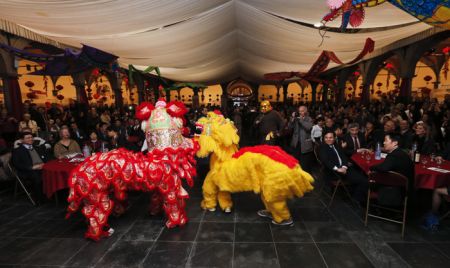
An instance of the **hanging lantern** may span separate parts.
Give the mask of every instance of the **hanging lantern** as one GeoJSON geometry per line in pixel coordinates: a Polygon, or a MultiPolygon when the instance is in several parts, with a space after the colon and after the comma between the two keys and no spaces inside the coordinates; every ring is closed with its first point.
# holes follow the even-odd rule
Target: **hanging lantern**
{"type": "Polygon", "coordinates": [[[376,93],[377,95],[381,95],[382,93],[382,91],[381,90],[377,90],[376,93]]]}
{"type": "Polygon", "coordinates": [[[380,87],[384,84],[380,82],[379,82],[375,85],[377,85],[377,87],[380,87]]]}
{"type": "Polygon", "coordinates": [[[51,103],[47,101],[46,103],[45,101],[45,107],[48,109],[52,108],[51,107],[51,103]]]}
{"type": "Polygon", "coordinates": [[[93,92],[92,91],[91,87],[90,89],[89,87],[86,91],[89,93],[93,92]]]}
{"type": "Polygon", "coordinates": [[[57,99],[61,101],[64,99],[64,96],[60,94],[58,96],[57,94],[57,99]]]}
{"type": "Polygon", "coordinates": [[[394,65],[391,63],[387,63],[385,66],[386,69],[391,69],[389,70],[394,69],[394,65]]]}
{"type": "Polygon", "coordinates": [[[87,98],[89,101],[93,100],[92,96],[90,96],[87,98]]]}
{"type": "Polygon", "coordinates": [[[94,99],[99,99],[100,97],[101,96],[97,93],[93,94],[93,96],[94,99]]]}
{"type": "Polygon", "coordinates": [[[350,99],[352,96],[351,92],[350,94],[347,95],[350,99]]]}
{"type": "Polygon", "coordinates": [[[423,78],[425,82],[426,81],[427,83],[432,80],[432,77],[429,75],[428,75],[423,78]]]}
{"type": "Polygon", "coordinates": [[[59,91],[63,89],[64,87],[61,85],[57,85],[55,88],[59,91]]]}
{"type": "Polygon", "coordinates": [[[399,83],[399,81],[397,79],[393,81],[393,84],[398,85],[399,83]]]}
{"type": "Polygon", "coordinates": [[[363,89],[363,86],[361,85],[360,84],[359,89],[363,89]]]}
{"type": "Polygon", "coordinates": [[[27,87],[32,88],[35,84],[31,81],[27,81],[25,84],[27,87]]]}
{"type": "Polygon", "coordinates": [[[360,76],[360,72],[358,71],[356,71],[352,74],[357,77],[360,76]]]}
{"type": "Polygon", "coordinates": [[[92,75],[96,77],[97,76],[101,73],[100,72],[98,68],[94,68],[92,71],[92,75]]]}

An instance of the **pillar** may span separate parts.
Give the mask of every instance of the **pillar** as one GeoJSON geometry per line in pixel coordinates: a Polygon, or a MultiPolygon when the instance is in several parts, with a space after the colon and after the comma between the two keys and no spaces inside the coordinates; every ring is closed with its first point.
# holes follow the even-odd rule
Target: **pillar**
{"type": "Polygon", "coordinates": [[[288,89],[289,84],[285,84],[284,83],[282,92],[283,98],[283,102],[286,106],[287,103],[288,89]]]}
{"type": "Polygon", "coordinates": [[[87,95],[85,90],[85,86],[86,82],[84,73],[76,73],[78,74],[73,74],[71,75],[73,82],[74,87],[75,85],[76,93],[76,98],[78,103],[86,106],[87,108],[89,105],[89,101],[88,103],[87,95]]]}
{"type": "Polygon", "coordinates": [[[21,96],[21,91],[20,86],[18,80],[18,76],[7,76],[3,78],[4,86],[4,90],[5,104],[10,114],[18,120],[22,120],[23,114],[23,104],[21,96]]]}

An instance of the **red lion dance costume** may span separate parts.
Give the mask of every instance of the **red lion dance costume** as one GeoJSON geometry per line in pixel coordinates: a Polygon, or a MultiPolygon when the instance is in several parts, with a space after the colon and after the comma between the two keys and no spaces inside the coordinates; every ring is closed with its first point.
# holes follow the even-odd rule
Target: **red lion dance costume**
{"type": "MultiPolygon", "coordinates": [[[[154,193],[150,202],[163,202],[163,206],[167,219],[166,226],[169,228],[186,224],[187,220],[184,199],[188,198],[188,193],[183,189],[181,179],[186,179],[188,185],[193,186],[193,178],[196,173],[194,156],[200,147],[194,140],[182,137],[182,117],[187,111],[181,102],[171,102],[167,104],[163,101],[158,101],[155,108],[149,103],[143,103],[137,108],[136,117],[143,120],[142,127],[145,131],[148,150],[147,154],[131,152],[125,149],[119,149],[100,154],[95,154],[83,162],[72,172],[69,182],[70,188],[68,212],[66,218],[82,207],[82,212],[88,220],[88,229],[84,236],[96,241],[111,234],[113,230],[108,225],[108,217],[113,212],[119,215],[125,211],[124,207],[127,197],[127,190],[143,191],[148,192],[153,191],[161,196],[156,199],[154,193]]],[[[152,208],[161,204],[151,204],[152,208]]]]}

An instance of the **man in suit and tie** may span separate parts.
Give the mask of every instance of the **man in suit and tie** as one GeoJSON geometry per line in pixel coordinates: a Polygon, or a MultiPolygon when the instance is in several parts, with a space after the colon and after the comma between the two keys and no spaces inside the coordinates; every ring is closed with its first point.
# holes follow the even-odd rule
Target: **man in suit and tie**
{"type": "Polygon", "coordinates": [[[348,158],[345,154],[340,147],[335,145],[335,139],[336,137],[334,132],[329,131],[324,134],[324,142],[320,145],[319,152],[319,157],[321,161],[325,168],[326,173],[332,176],[326,176],[331,178],[335,177],[330,173],[336,173],[344,179],[351,183],[353,187],[353,198],[360,203],[364,203],[366,199],[368,187],[368,180],[366,176],[353,167],[348,158]]]}
{"type": "Polygon", "coordinates": [[[39,203],[43,200],[42,185],[42,168],[44,163],[47,159],[44,152],[40,151],[39,147],[33,147],[33,136],[31,132],[23,132],[19,135],[22,141],[19,147],[13,150],[12,155],[12,164],[16,169],[18,174],[22,179],[31,181],[33,189],[32,190],[33,194],[37,200],[37,203],[39,203]]]}
{"type": "Polygon", "coordinates": [[[350,156],[356,152],[361,149],[366,148],[366,142],[364,136],[359,130],[359,124],[357,123],[351,123],[347,126],[349,131],[344,136],[344,140],[346,144],[344,151],[347,156],[350,156]]]}

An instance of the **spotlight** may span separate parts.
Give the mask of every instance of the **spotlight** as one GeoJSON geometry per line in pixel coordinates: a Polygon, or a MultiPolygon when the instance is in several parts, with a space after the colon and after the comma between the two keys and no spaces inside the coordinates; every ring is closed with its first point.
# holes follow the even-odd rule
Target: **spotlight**
{"type": "Polygon", "coordinates": [[[325,27],[323,26],[325,25],[321,22],[318,22],[314,24],[314,27],[319,28],[325,27]]]}

